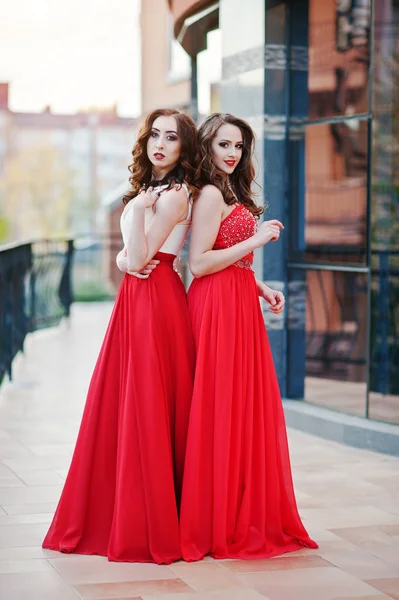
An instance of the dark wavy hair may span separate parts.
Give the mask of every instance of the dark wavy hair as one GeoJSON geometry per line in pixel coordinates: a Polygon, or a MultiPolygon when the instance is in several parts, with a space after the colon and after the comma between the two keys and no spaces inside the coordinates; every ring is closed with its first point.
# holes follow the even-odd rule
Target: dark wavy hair
{"type": "Polygon", "coordinates": [[[252,214],[258,217],[264,212],[264,207],[256,205],[252,185],[255,180],[255,170],[253,164],[253,159],[255,144],[255,136],[251,127],[245,121],[227,113],[213,113],[206,118],[198,129],[200,156],[200,161],[196,175],[196,179],[200,188],[210,183],[220,190],[227,205],[234,204],[237,200],[248,208],[252,214]],[[241,158],[234,171],[230,176],[217,168],[213,161],[212,142],[222,124],[231,124],[239,128],[243,137],[243,149],[241,158]]]}
{"type": "Polygon", "coordinates": [[[196,182],[196,167],[199,161],[199,153],[196,124],[190,115],[182,110],[174,109],[156,109],[146,117],[139,131],[137,139],[132,151],[133,162],[128,167],[131,174],[129,181],[132,187],[124,196],[122,200],[125,205],[135,197],[143,189],[147,189],[151,186],[168,185],[168,190],[175,186],[179,189],[184,182],[188,185],[193,201],[197,196],[199,191],[196,182]],[[152,170],[153,166],[147,155],[147,142],[150,136],[154,121],[161,116],[173,116],[176,121],[178,134],[181,140],[181,150],[179,163],[161,180],[152,179],[152,170]]]}

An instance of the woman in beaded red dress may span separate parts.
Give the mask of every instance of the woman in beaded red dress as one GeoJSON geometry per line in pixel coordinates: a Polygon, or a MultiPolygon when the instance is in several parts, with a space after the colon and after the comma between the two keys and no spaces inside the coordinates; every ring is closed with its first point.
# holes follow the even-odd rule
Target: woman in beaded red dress
{"type": "Polygon", "coordinates": [[[263,209],[255,204],[251,187],[254,180],[253,155],[255,135],[247,123],[231,115],[218,113],[209,116],[199,128],[201,194],[194,204],[190,248],[190,268],[195,278],[188,292],[189,307],[197,354],[196,370],[188,434],[180,518],[182,555],[186,561],[199,560],[208,554],[216,558],[266,558],[307,547],[314,548],[318,545],[310,539],[299,517],[293,487],[284,415],[277,379],[258,297],[266,298],[273,313],[283,311],[284,296],[256,280],[252,268],[253,250],[278,239],[283,225],[277,220],[265,221],[258,228],[257,220],[263,209]]]}

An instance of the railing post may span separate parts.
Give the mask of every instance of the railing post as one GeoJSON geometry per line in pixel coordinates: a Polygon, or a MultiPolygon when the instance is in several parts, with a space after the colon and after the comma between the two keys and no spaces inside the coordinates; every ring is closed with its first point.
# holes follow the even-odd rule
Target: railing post
{"type": "Polygon", "coordinates": [[[30,246],[31,260],[30,277],[29,281],[30,305],[29,332],[33,332],[36,328],[36,273],[33,262],[32,245],[31,243],[30,246]]]}
{"type": "Polygon", "coordinates": [[[5,345],[6,370],[11,381],[12,377],[12,364],[13,328],[12,298],[12,269],[10,269],[10,276],[6,280],[6,285],[5,296],[6,300],[5,305],[6,310],[5,323],[6,332],[5,333],[5,345]]]}
{"type": "Polygon", "coordinates": [[[72,280],[72,264],[74,249],[74,245],[73,240],[68,240],[67,244],[67,248],[66,259],[63,272],[61,278],[58,295],[61,303],[65,307],[66,316],[69,317],[70,315],[70,308],[73,301],[72,280]]]}

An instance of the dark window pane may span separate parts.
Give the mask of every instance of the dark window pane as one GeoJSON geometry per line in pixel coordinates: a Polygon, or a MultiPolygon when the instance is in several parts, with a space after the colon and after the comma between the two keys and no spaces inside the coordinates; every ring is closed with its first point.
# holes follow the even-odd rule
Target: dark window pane
{"type": "Polygon", "coordinates": [[[370,10],[369,0],[310,0],[309,5],[309,74],[308,79],[309,101],[309,118],[317,118],[335,115],[349,115],[369,112],[368,85],[370,10]]]}
{"type": "Polygon", "coordinates": [[[371,330],[370,417],[380,420],[399,423],[399,250],[373,250],[372,255],[371,317],[371,330]]]}
{"type": "Polygon", "coordinates": [[[305,188],[302,194],[294,188],[291,198],[291,210],[293,225],[304,232],[295,238],[292,230],[291,259],[310,262],[344,264],[366,264],[367,164],[368,159],[367,146],[367,134],[368,122],[362,119],[339,123],[311,125],[306,128],[305,139],[305,188]],[[304,209],[297,211],[297,206],[302,204],[304,209]]]}
{"type": "Polygon", "coordinates": [[[371,256],[372,264],[371,311],[370,418],[399,423],[399,8],[398,3],[391,0],[380,0],[375,6],[373,77],[373,147],[371,256]]]}
{"type": "Polygon", "coordinates": [[[305,401],[365,417],[366,404],[367,290],[367,278],[365,274],[318,270],[308,270],[290,269],[288,334],[290,342],[289,354],[296,359],[290,366],[299,375],[302,371],[305,378],[304,397],[305,401]]]}

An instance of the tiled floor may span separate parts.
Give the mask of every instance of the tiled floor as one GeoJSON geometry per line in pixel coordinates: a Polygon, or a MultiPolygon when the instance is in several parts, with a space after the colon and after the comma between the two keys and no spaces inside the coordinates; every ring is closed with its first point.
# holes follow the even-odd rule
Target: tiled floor
{"type": "Polygon", "coordinates": [[[5,383],[0,391],[0,600],[106,600],[317,600],[368,600],[399,599],[399,459],[342,446],[294,431],[289,432],[294,476],[300,512],[310,533],[320,544],[318,551],[305,550],[268,560],[242,561],[215,561],[208,559],[199,563],[177,563],[169,567],[146,564],[109,563],[103,557],[64,555],[41,549],[41,542],[50,522],[67,470],[90,376],[110,311],[110,305],[75,305],[70,325],[39,333],[28,340],[25,356],[16,359],[14,384],[5,383]]]}

